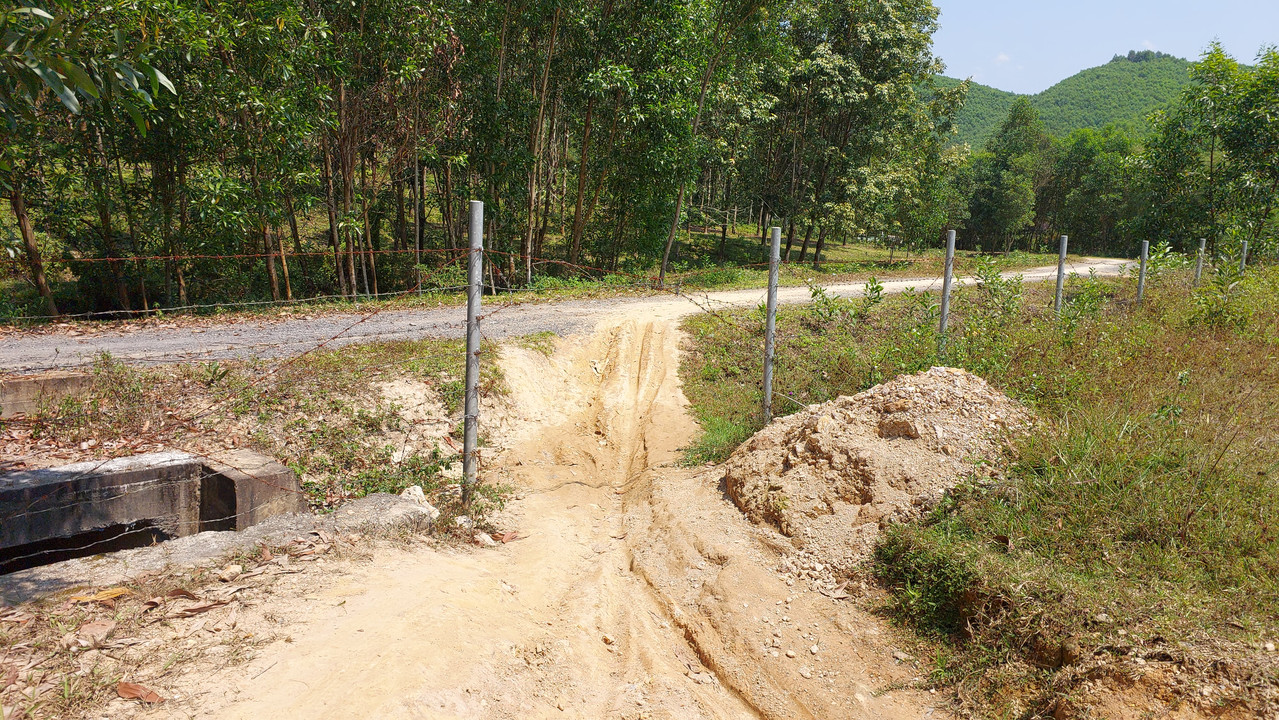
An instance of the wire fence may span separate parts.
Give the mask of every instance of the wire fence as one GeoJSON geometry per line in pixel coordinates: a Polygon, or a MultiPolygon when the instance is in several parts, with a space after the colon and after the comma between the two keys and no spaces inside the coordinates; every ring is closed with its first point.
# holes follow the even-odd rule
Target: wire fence
{"type": "MultiPolygon", "coordinates": [[[[199,253],[130,255],[95,257],[67,255],[44,260],[46,266],[63,265],[69,267],[133,265],[139,276],[146,276],[145,263],[194,263],[204,261],[249,261],[240,268],[261,275],[260,280],[270,273],[262,264],[297,258],[315,258],[347,264],[352,258],[383,256],[409,259],[412,264],[389,273],[407,280],[413,295],[451,295],[465,291],[465,283],[438,282],[458,258],[466,256],[466,248],[405,248],[332,252],[328,250],[276,253],[255,252],[204,254],[199,253]]],[[[92,310],[56,314],[12,313],[2,318],[9,323],[39,323],[60,320],[111,318],[115,319],[239,309],[295,306],[330,302],[361,303],[405,296],[405,290],[377,291],[378,280],[396,280],[386,277],[389,271],[372,268],[374,288],[351,288],[339,293],[322,291],[295,298],[263,299],[221,299],[202,302],[168,303],[148,300],[145,308],[92,310]]],[[[526,261],[534,268],[559,268],[567,273],[567,281],[594,281],[613,288],[625,287],[650,288],[660,284],[658,273],[637,273],[618,268],[571,262],[562,258],[536,256],[486,249],[486,255],[508,258],[508,269],[526,261]]],[[[766,270],[768,262],[746,263],[723,261],[719,264],[667,273],[667,283],[687,284],[698,278],[730,271],[766,270]]],[[[521,287],[501,268],[488,270],[486,288],[491,294],[533,292],[556,288],[557,276],[542,275],[547,283],[521,287]]],[[[920,257],[887,259],[877,258],[800,261],[797,266],[810,265],[815,268],[847,266],[870,263],[905,266],[920,262],[920,257]]],[[[28,262],[20,257],[0,258],[0,272],[7,270],[12,275],[22,275],[28,262]]],[[[333,276],[324,281],[324,286],[337,286],[339,273],[330,266],[324,271],[333,276]]],[[[357,286],[361,277],[368,286],[367,272],[357,267],[352,283],[357,286]]],[[[164,295],[173,295],[171,287],[164,295]]]]}
{"type": "MultiPolygon", "coordinates": [[[[639,288],[680,298],[734,328],[743,329],[738,320],[723,311],[741,308],[737,302],[715,298],[709,289],[688,289],[677,280],[660,286],[652,276],[571,263],[555,258],[532,258],[533,263],[554,264],[581,273],[609,273],[624,287],[639,288]]],[[[260,388],[307,357],[353,337],[358,328],[396,306],[392,303],[383,303],[355,314],[353,319],[336,331],[316,340],[279,342],[269,345],[282,350],[296,350],[298,345],[306,345],[300,352],[290,352],[251,379],[241,392],[250,392],[260,388]]],[[[117,501],[133,493],[154,491],[146,482],[114,487],[104,494],[49,503],[43,498],[35,498],[26,506],[9,512],[0,519],[1,524],[29,522],[50,514],[67,514],[86,506],[117,501]]],[[[96,537],[78,547],[44,548],[2,560],[0,568],[28,563],[41,557],[70,552],[88,552],[99,547],[111,547],[133,536],[154,535],[156,527],[124,527],[108,537],[96,537]]],[[[195,410],[173,419],[193,438],[214,439],[219,431],[217,424],[205,425],[200,422],[221,411],[237,399],[237,395],[229,394],[202,404],[195,410]]],[[[206,524],[238,520],[259,511],[260,507],[236,508],[235,512],[218,518],[195,519],[169,514],[157,516],[152,520],[180,535],[206,524]]],[[[520,304],[523,298],[512,292],[495,304],[487,306],[477,317],[482,339],[492,340],[483,330],[483,322],[520,304]]],[[[948,264],[936,275],[909,279],[921,291],[932,290],[946,279],[948,264]]],[[[62,480],[69,482],[89,477],[101,471],[113,458],[107,458],[88,466],[74,476],[62,480]]],[[[421,282],[403,290],[381,294],[393,300],[417,294],[421,282]]],[[[460,266],[468,251],[452,251],[442,269],[460,266]]],[[[523,259],[517,254],[490,250],[483,253],[499,261],[523,259]]],[[[296,493],[307,499],[307,491],[260,480],[285,493],[296,493]]],[[[410,429],[400,440],[401,453],[413,442],[415,429],[410,429]]],[[[1063,261],[1058,272],[1079,273],[1081,266],[1063,261]]],[[[430,359],[427,354],[398,359],[396,365],[430,359]]],[[[443,328],[459,331],[465,327],[465,321],[442,323],[443,328]]],[[[223,460],[199,452],[196,456],[212,463],[228,464],[223,460]]],[[[435,399],[428,397],[416,405],[401,410],[411,411],[435,399]]],[[[219,473],[207,470],[198,480],[202,481],[219,473]]],[[[802,407],[799,399],[778,395],[802,407]]],[[[21,423],[26,420],[20,417],[6,422],[21,423]]],[[[244,469],[231,465],[232,469],[252,475],[244,469]]],[[[1144,268],[1139,281],[1144,282],[1144,268]]]]}

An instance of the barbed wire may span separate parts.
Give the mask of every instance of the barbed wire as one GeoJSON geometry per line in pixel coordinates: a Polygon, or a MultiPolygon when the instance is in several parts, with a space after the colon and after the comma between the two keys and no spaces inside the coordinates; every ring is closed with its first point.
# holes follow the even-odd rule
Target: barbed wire
{"type": "MultiPolygon", "coordinates": [[[[144,519],[152,524],[145,527],[125,528],[113,536],[92,541],[80,546],[51,548],[5,559],[0,566],[21,564],[28,560],[53,554],[77,553],[114,542],[134,534],[172,535],[166,528],[175,528],[179,536],[185,529],[220,523],[250,515],[274,501],[264,501],[244,510],[237,505],[234,513],[218,518],[188,518],[178,514],[166,514],[144,519]]],[[[23,517],[31,518],[48,513],[62,511],[85,505],[98,505],[120,499],[134,493],[155,491],[154,480],[112,486],[108,494],[96,494],[68,503],[39,507],[47,498],[35,498],[23,509],[0,520],[7,523],[23,517]]],[[[220,454],[185,451],[204,468],[199,476],[183,481],[203,484],[204,480],[214,477],[226,477],[228,469],[242,473],[257,482],[284,492],[307,497],[306,490],[277,483],[234,464],[220,454]]],[[[298,355],[284,360],[246,386],[252,388],[295,364],[300,358],[317,351],[348,335],[351,330],[387,309],[384,305],[364,314],[357,320],[298,355]]],[[[717,314],[709,291],[701,293],[699,298],[682,291],[680,287],[664,288],[636,282],[635,287],[644,287],[683,298],[734,327],[741,327],[730,318],[717,314]]],[[[206,438],[214,429],[202,429],[193,425],[221,405],[235,398],[230,394],[187,418],[174,421],[206,438]]],[[[105,458],[67,478],[59,478],[60,483],[71,482],[101,472],[104,466],[119,458],[105,458]]],[[[393,365],[405,364],[434,357],[430,355],[417,355],[379,366],[380,372],[393,365]]],[[[941,276],[916,278],[897,281],[926,283],[924,290],[933,289],[941,276]]],[[[1086,262],[1071,261],[1067,263],[1072,275],[1079,275],[1078,269],[1088,267],[1086,262]]],[[[400,452],[406,448],[415,431],[412,426],[404,435],[400,452]]],[[[433,396],[401,410],[408,412],[434,401],[433,396]]],[[[484,314],[480,318],[487,318],[516,303],[507,303],[484,314]]],[[[775,396],[784,398],[802,408],[804,404],[787,394],[778,391],[775,396]]],[[[597,268],[563,263],[578,270],[601,270],[597,268]]],[[[654,278],[622,273],[638,280],[650,281],[654,278]]],[[[481,334],[487,342],[491,340],[481,326],[481,334]]],[[[459,263],[464,255],[453,259],[450,264],[459,263]]],[[[1007,271],[1004,276],[1017,275],[1016,271],[1007,271]]],[[[489,251],[496,255],[514,255],[489,251]]],[[[399,294],[417,290],[413,288],[399,294]]]]}
{"type": "MultiPolygon", "coordinates": [[[[178,313],[213,309],[296,305],[333,300],[359,303],[366,300],[400,296],[405,291],[373,292],[356,292],[341,294],[327,294],[291,299],[253,300],[165,305],[143,309],[91,311],[53,315],[43,314],[8,316],[8,322],[31,322],[93,318],[98,317],[145,316],[160,313],[178,313]]],[[[236,259],[273,259],[282,256],[278,253],[229,253],[225,254],[180,254],[107,257],[70,257],[46,259],[46,264],[140,263],[146,261],[219,260],[236,259]]],[[[650,284],[657,284],[657,276],[637,274],[619,270],[572,263],[561,259],[533,256],[529,261],[536,265],[553,265],[597,273],[605,277],[622,276],[644,279],[650,284]]],[[[467,248],[408,248],[359,251],[359,255],[467,255],[467,248]]],[[[766,268],[768,263],[728,263],[670,273],[666,276],[672,280],[719,272],[729,269],[752,270],[766,268]]],[[[921,258],[903,258],[891,260],[851,259],[811,261],[811,265],[854,265],[870,262],[915,263],[921,258]]],[[[288,252],[287,257],[334,257],[331,251],[288,252]]],[[[465,290],[464,284],[426,288],[433,293],[458,292],[465,290]]],[[[2,258],[0,267],[22,267],[26,262],[18,258],[2,258]]],[[[524,254],[486,249],[485,254],[514,256],[524,260],[524,254]]],[[[784,265],[797,267],[810,261],[793,262],[786,258],[784,265]]],[[[502,288],[509,293],[536,288],[502,288]]],[[[412,292],[421,290],[420,283],[414,285],[412,292]]],[[[347,257],[344,250],[339,257],[347,257]]],[[[438,272],[442,267],[432,269],[438,272]]]]}

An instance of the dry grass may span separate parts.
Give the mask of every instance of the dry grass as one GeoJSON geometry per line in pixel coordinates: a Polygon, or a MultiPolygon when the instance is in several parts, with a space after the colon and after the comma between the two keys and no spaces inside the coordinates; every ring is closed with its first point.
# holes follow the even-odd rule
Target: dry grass
{"type": "MultiPolygon", "coordinates": [[[[313,353],[278,365],[257,361],[223,361],[144,368],[125,365],[105,356],[98,359],[89,391],[28,416],[0,424],[11,440],[12,456],[26,455],[27,465],[52,465],[173,448],[207,455],[233,448],[249,448],[279,460],[299,474],[312,507],[322,510],[372,492],[398,492],[409,485],[421,485],[429,493],[448,483],[441,473],[457,459],[460,443],[451,442],[460,422],[465,353],[461,341],[424,340],[408,342],[370,343],[313,353]],[[389,401],[378,389],[380,382],[410,380],[422,389],[421,405],[440,409],[444,429],[417,427],[411,418],[422,408],[389,401]]],[[[481,396],[499,397],[506,391],[499,367],[486,362],[481,381],[481,396]]],[[[485,502],[500,503],[500,493],[490,487],[481,494],[485,502]]]]}
{"type": "MultiPolygon", "coordinates": [[[[1103,693],[1105,679],[1136,671],[1151,658],[1169,673],[1162,687],[1203,710],[1273,712],[1279,687],[1279,655],[1263,649],[1279,637],[1279,372],[1279,268],[1272,267],[1191,291],[1186,274],[1168,269],[1153,281],[1142,308],[1135,306],[1133,281],[1072,280],[1063,318],[1052,315],[1046,290],[993,281],[957,296],[946,353],[937,355],[935,297],[893,297],[860,321],[819,307],[788,309],[781,316],[777,381],[779,393],[805,404],[855,392],[894,376],[940,363],[966,368],[1034,408],[1043,420],[1042,431],[1024,442],[1007,477],[971,482],[953,494],[926,523],[889,531],[872,570],[893,590],[892,613],[934,640],[934,675],[956,683],[971,712],[992,717],[1031,717],[1103,693]]],[[[696,449],[702,459],[721,457],[757,427],[758,348],[708,317],[688,322],[695,340],[684,374],[688,395],[708,432],[696,449]]]]}

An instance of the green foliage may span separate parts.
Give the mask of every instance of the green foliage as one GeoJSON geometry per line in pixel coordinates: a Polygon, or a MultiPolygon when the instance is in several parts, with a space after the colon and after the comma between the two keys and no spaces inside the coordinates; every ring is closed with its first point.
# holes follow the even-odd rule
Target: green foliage
{"type": "MultiPolygon", "coordinates": [[[[1077,128],[1064,138],[1055,138],[1032,99],[1021,97],[1011,100],[1005,119],[956,177],[955,186],[968,195],[968,218],[960,235],[965,246],[989,249],[1045,248],[1060,234],[1070,235],[1073,252],[1132,256],[1141,240],[1168,242],[1168,252],[1184,252],[1197,246],[1198,238],[1208,238],[1210,255],[1238,254],[1244,241],[1268,253],[1279,228],[1279,138],[1276,123],[1259,120],[1279,113],[1279,51],[1263,48],[1254,67],[1241,66],[1214,43],[1198,61],[1184,68],[1185,82],[1163,108],[1150,114],[1149,132],[1127,123],[1077,128]]],[[[1107,66],[1142,73],[1179,61],[1155,55],[1132,54],[1107,66]]],[[[1107,97],[1128,97],[1121,91],[1107,97]]]]}
{"type": "Polygon", "coordinates": [[[979,581],[979,575],[966,547],[936,541],[911,527],[898,525],[890,528],[874,551],[874,570],[877,577],[894,591],[893,597],[896,608],[901,617],[925,631],[947,635],[961,631],[965,610],[964,604],[968,595],[974,591],[979,581]]]}
{"type": "MultiPolygon", "coordinates": [[[[1170,250],[1158,253],[1169,265],[1147,289],[1146,306],[1134,312],[1132,281],[1070,276],[1061,319],[1049,311],[1051,288],[1005,285],[992,263],[982,263],[980,287],[961,289],[954,299],[946,364],[969,369],[1034,409],[1041,419],[1035,433],[1018,441],[1005,469],[993,468],[961,483],[923,523],[887,529],[871,569],[892,591],[892,604],[903,620],[953,646],[952,678],[961,683],[987,683],[989,665],[1057,651],[1046,642],[1075,637],[1086,652],[1105,645],[1174,636],[1188,643],[1249,643],[1279,631],[1272,608],[1279,602],[1279,538],[1273,518],[1279,515],[1279,450],[1271,438],[1279,420],[1279,369],[1273,357],[1279,342],[1279,267],[1254,268],[1243,276],[1226,264],[1195,291],[1182,259],[1170,250]],[[1103,611],[1116,621],[1100,627],[1088,619],[1103,611]]],[[[804,403],[821,402],[936,363],[927,296],[915,294],[887,299],[867,321],[843,330],[813,329],[798,308],[782,314],[779,326],[778,392],[804,403]]],[[[691,378],[699,368],[748,364],[755,351],[711,317],[686,322],[693,344],[684,372],[686,391],[699,418],[748,419],[719,396],[753,399],[748,382],[723,377],[709,384],[691,378]]],[[[1073,675],[1033,672],[1022,662],[1002,666],[1002,681],[1023,684],[1047,703],[1069,688],[1073,675]]]]}
{"type": "MultiPolygon", "coordinates": [[[[977,147],[983,146],[995,132],[1017,98],[1026,97],[1043,119],[1046,131],[1058,136],[1064,136],[1081,129],[1100,130],[1108,125],[1114,125],[1139,135],[1146,129],[1146,115],[1173,101],[1189,81],[1189,61],[1169,55],[1134,53],[1117,57],[1105,65],[1084,70],[1035,95],[1024,96],[995,89],[969,81],[969,93],[963,109],[955,118],[958,131],[955,141],[977,147]]],[[[937,80],[942,86],[957,86],[960,81],[943,77],[937,80]]]]}
{"type": "MultiPolygon", "coordinates": [[[[461,278],[448,262],[464,243],[467,201],[480,198],[489,210],[486,234],[494,286],[543,290],[581,287],[582,265],[620,285],[627,274],[671,270],[665,250],[694,224],[759,221],[755,208],[795,221],[804,237],[800,261],[828,252],[828,243],[871,229],[907,237],[911,249],[930,245],[966,211],[963,196],[948,183],[964,156],[945,141],[961,92],[927,87],[939,65],[930,49],[938,11],[929,0],[858,1],[579,4],[382,0],[368,2],[260,0],[239,3],[139,2],[108,4],[62,0],[55,14],[16,9],[0,17],[10,48],[2,101],[29,114],[14,151],[30,210],[13,209],[34,227],[20,254],[51,315],[60,311],[112,313],[230,301],[265,302],[334,295],[347,299],[415,290],[421,274],[427,289],[451,288],[461,278]],[[53,258],[42,258],[35,236],[50,238],[53,258]],[[77,123],[64,122],[68,108],[83,113],[77,123]]],[[[726,230],[718,247],[688,260],[692,269],[725,263],[726,230]]],[[[733,283],[736,268],[688,278],[690,286],[733,283]]]]}
{"type": "Polygon", "coordinates": [[[842,323],[855,323],[865,318],[875,306],[883,302],[883,285],[873,276],[866,281],[861,302],[855,303],[850,299],[831,295],[825,288],[809,280],[808,284],[811,302],[809,316],[815,327],[820,328],[842,323]]]}
{"type": "Polygon", "coordinates": [[[1253,317],[1253,307],[1246,302],[1240,287],[1243,275],[1232,262],[1217,266],[1207,279],[1206,283],[1194,293],[1194,312],[1191,318],[1192,323],[1218,328],[1229,328],[1241,330],[1247,327],[1253,317]]]}
{"type": "Polygon", "coordinates": [[[974,157],[972,164],[973,187],[969,208],[970,220],[966,223],[970,243],[985,247],[999,246],[1005,253],[1034,225],[1036,188],[1042,186],[1047,173],[1046,161],[1051,142],[1035,110],[1027,100],[1020,98],[1013,103],[1006,119],[987,144],[985,152],[974,157]]]}

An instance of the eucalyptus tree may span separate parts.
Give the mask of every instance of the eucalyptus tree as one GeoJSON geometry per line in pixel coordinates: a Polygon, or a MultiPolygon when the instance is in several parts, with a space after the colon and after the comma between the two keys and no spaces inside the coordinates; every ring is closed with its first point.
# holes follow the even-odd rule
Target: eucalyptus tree
{"type": "Polygon", "coordinates": [[[60,111],[46,101],[46,91],[57,97],[61,111],[79,115],[86,103],[127,113],[138,131],[145,132],[146,122],[142,114],[162,87],[174,91],[167,77],[147,61],[153,49],[148,43],[130,45],[125,34],[116,30],[105,38],[96,26],[86,32],[86,26],[100,17],[93,9],[81,13],[53,2],[43,7],[36,5],[14,7],[0,12],[0,37],[4,38],[0,54],[0,118],[3,122],[4,136],[0,143],[0,181],[9,194],[10,205],[22,237],[32,278],[50,316],[58,313],[35,239],[23,184],[37,179],[41,148],[32,143],[38,124],[49,121],[60,111]]]}
{"type": "Polygon", "coordinates": [[[829,232],[854,232],[869,229],[890,213],[884,204],[927,166],[907,159],[924,145],[939,154],[956,103],[952,93],[939,100],[930,80],[942,67],[931,51],[931,35],[936,25],[937,11],[929,1],[901,0],[879,3],[856,0],[812,0],[790,6],[784,28],[788,43],[781,73],[774,74],[765,91],[778,99],[773,109],[774,121],[759,134],[756,152],[761,158],[759,182],[764,188],[764,201],[774,214],[786,217],[787,258],[791,253],[797,230],[802,226],[801,261],[815,237],[818,256],[829,232]]]}

